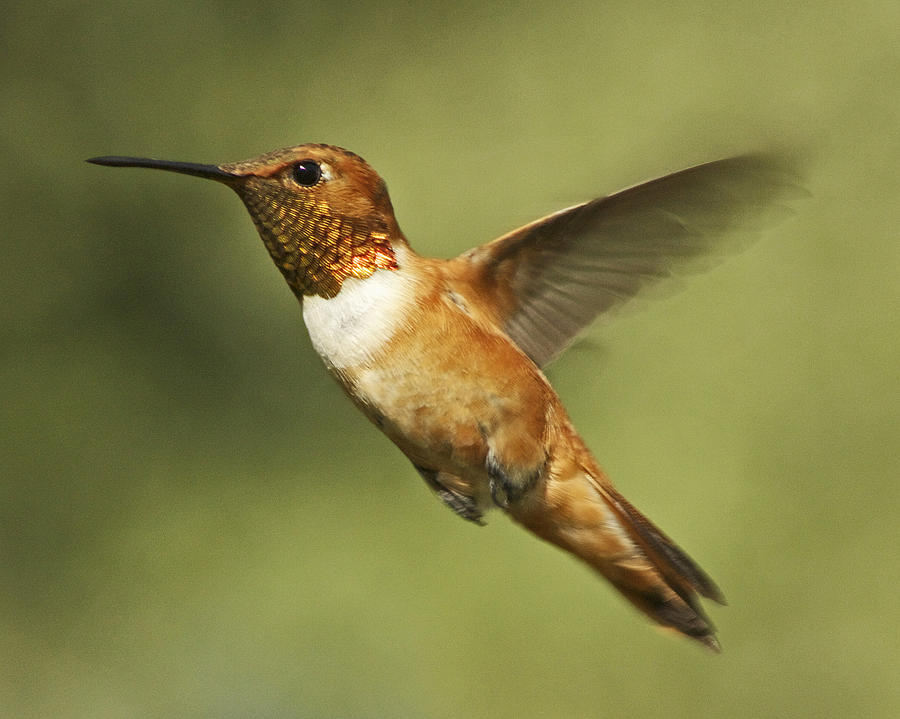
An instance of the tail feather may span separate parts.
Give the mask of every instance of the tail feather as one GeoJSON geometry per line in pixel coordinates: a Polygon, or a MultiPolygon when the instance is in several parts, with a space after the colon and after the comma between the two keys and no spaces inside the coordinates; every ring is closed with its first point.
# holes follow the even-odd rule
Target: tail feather
{"type": "Polygon", "coordinates": [[[644,551],[650,556],[661,571],[667,576],[671,574],[676,583],[685,584],[701,595],[723,605],[727,603],[723,594],[715,583],[681,548],[617,491],[610,485],[596,487],[622,520],[627,522],[634,530],[644,551]]]}
{"type": "Polygon", "coordinates": [[[718,587],[700,567],[666,535],[615,490],[601,473],[598,479],[585,472],[576,477],[549,479],[533,502],[509,508],[513,518],[544,539],[578,556],[610,581],[630,602],[656,622],[700,642],[713,651],[720,651],[714,627],[700,604],[698,594],[723,604],[725,599],[718,587]]]}
{"type": "Polygon", "coordinates": [[[682,549],[617,491],[609,482],[599,482],[588,476],[594,488],[614,513],[622,526],[662,578],[667,587],[675,596],[663,597],[656,591],[635,593],[629,585],[616,584],[617,588],[635,605],[655,620],[701,642],[714,651],[720,651],[720,646],[715,636],[715,627],[701,606],[697,593],[723,605],[726,601],[721,591],[713,581],[682,549]]]}

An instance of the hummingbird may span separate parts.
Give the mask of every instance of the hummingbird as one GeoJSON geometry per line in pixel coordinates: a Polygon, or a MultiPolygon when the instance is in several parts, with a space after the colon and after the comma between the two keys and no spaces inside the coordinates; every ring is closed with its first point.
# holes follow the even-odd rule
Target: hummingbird
{"type": "Polygon", "coordinates": [[[714,627],[700,603],[700,596],[725,604],[721,591],[701,568],[615,488],[577,432],[543,370],[598,316],[617,308],[649,285],[691,269],[696,259],[723,245],[735,232],[759,230],[756,221],[796,187],[782,162],[768,155],[745,155],[709,162],[550,214],[449,260],[429,258],[415,252],[398,225],[385,182],[358,154],[327,144],[304,144],[273,151],[247,161],[213,165],[113,156],[87,160],[98,165],[161,169],[217,181],[233,189],[244,203],[272,259],[297,298],[313,346],[350,400],[402,451],[437,498],[463,519],[481,525],[486,511],[496,507],[533,534],[581,559],[656,623],[719,651],[714,627]]]}

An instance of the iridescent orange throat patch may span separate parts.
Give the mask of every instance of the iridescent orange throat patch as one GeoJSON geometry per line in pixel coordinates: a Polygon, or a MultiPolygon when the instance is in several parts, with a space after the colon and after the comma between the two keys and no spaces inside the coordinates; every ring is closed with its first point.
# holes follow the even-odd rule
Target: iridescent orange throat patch
{"type": "Polygon", "coordinates": [[[386,226],[376,222],[363,221],[338,214],[326,203],[255,178],[248,178],[245,183],[235,188],[245,204],[272,258],[297,296],[314,295],[330,298],[338,294],[345,279],[349,277],[365,279],[379,269],[396,270],[398,266],[386,226]]]}

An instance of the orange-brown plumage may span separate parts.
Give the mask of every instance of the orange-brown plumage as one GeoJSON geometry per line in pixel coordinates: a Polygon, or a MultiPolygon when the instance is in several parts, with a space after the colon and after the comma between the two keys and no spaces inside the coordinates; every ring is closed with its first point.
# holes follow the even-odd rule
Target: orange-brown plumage
{"type": "Polygon", "coordinates": [[[716,649],[715,631],[699,604],[698,595],[722,602],[718,587],[677,546],[616,491],[579,436],[541,369],[599,314],[622,304],[646,285],[691,267],[691,261],[715,248],[723,238],[754,227],[752,219],[791,193],[792,183],[777,162],[758,156],[737,157],[702,165],[550,215],[449,261],[421,257],[410,248],[396,221],[384,181],[359,156],[333,146],[313,144],[279,150],[245,162],[214,166],[125,158],[96,158],[98,164],[153,167],[207,177],[230,185],[244,201],[271,255],[300,301],[313,345],[350,398],[408,457],[436,495],[462,517],[480,523],[486,510],[496,506],[536,535],[574,554],[611,582],[632,603],[656,621],[716,649]]]}

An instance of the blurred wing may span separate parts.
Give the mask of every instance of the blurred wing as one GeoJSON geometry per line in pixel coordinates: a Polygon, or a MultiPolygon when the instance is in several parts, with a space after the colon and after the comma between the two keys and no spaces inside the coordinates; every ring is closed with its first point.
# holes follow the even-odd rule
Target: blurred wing
{"type": "Polygon", "coordinates": [[[496,320],[539,367],[549,363],[594,317],[630,299],[642,288],[677,273],[699,269],[690,266],[692,261],[715,247],[746,246],[748,238],[778,209],[776,201],[806,194],[795,183],[797,178],[774,158],[751,154],[703,164],[552,214],[457,257],[479,292],[499,311],[496,320]],[[741,235],[744,242],[722,243],[723,235],[741,235]]]}

